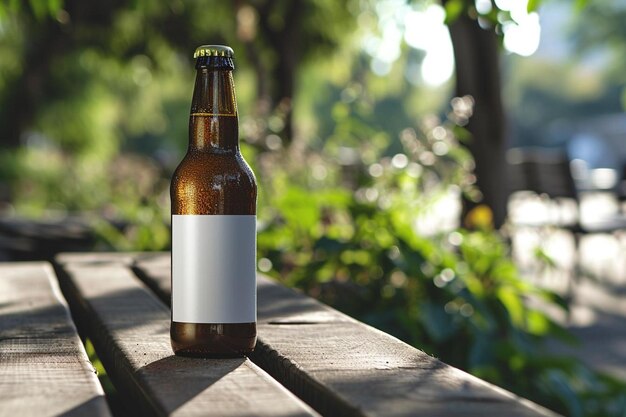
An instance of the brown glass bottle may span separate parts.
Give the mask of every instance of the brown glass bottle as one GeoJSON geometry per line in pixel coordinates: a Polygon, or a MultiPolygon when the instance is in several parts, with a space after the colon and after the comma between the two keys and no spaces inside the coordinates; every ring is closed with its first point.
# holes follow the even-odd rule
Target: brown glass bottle
{"type": "MultiPolygon", "coordinates": [[[[224,279],[239,280],[240,276],[220,277],[218,270],[236,270],[241,262],[240,256],[245,256],[245,264],[255,263],[253,249],[247,249],[245,255],[237,253],[239,246],[250,248],[250,229],[247,225],[247,240],[236,234],[239,228],[220,223],[219,228],[210,226],[197,232],[196,226],[175,226],[175,220],[211,220],[229,219],[236,221],[255,218],[257,190],[254,174],[241,155],[238,140],[238,116],[232,72],[234,68],[232,49],[222,46],[201,46],[195,52],[197,73],[191,106],[188,152],[174,173],[171,183],[171,195],[173,228],[172,265],[172,305],[171,342],[174,352],[178,355],[208,357],[239,356],[252,351],[256,342],[256,305],[250,306],[250,290],[256,295],[256,288],[250,289],[250,267],[246,269],[247,280],[244,284],[247,297],[241,297],[236,288],[224,279]],[[198,309],[212,309],[211,302],[224,304],[224,309],[234,308],[241,303],[246,303],[246,309],[254,308],[254,315],[248,314],[242,323],[238,311],[225,318],[207,313],[199,320],[176,321],[178,313],[191,305],[198,305],[198,309]],[[212,289],[202,292],[203,280],[213,280],[212,289]],[[218,288],[227,287],[227,292],[215,294],[218,288]],[[205,241],[209,242],[206,248],[199,247],[205,241]],[[180,297],[185,294],[194,300],[180,297]],[[216,256],[220,262],[211,262],[216,256]],[[203,266],[211,271],[205,273],[203,266]]],[[[187,317],[193,316],[198,312],[192,311],[187,317]]]]}

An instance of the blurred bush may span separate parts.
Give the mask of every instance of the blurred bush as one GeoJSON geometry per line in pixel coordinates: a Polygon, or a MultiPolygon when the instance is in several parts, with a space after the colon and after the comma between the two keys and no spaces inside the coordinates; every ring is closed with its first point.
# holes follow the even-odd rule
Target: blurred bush
{"type": "Polygon", "coordinates": [[[529,307],[530,298],[566,311],[568,306],[559,295],[532,285],[521,277],[512,260],[505,238],[491,228],[489,210],[482,205],[469,214],[474,231],[439,223],[442,212],[462,194],[473,195],[473,160],[459,141],[465,135],[461,126],[471,115],[472,99],[465,97],[452,99],[452,109],[443,121],[433,116],[424,117],[420,126],[404,129],[400,135],[401,152],[385,157],[388,144],[378,131],[362,130],[373,140],[353,141],[353,147],[343,146],[350,142],[343,134],[346,123],[359,123],[351,108],[336,115],[336,129],[320,152],[304,151],[296,155],[290,150],[257,155],[255,167],[262,184],[261,224],[258,239],[260,269],[361,320],[398,337],[462,369],[570,416],[597,416],[622,415],[626,406],[623,382],[592,372],[574,359],[550,354],[545,343],[556,338],[567,343],[576,343],[567,331],[548,317],[543,310],[529,307]]]}

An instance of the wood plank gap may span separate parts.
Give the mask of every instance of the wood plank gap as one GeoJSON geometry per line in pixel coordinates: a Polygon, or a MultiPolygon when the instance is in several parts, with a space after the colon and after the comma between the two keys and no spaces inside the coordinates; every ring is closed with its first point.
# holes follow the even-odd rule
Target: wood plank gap
{"type": "Polygon", "coordinates": [[[170,310],[141,283],[124,263],[108,263],[93,259],[89,262],[73,261],[60,263],[63,273],[61,278],[70,302],[83,318],[82,322],[106,369],[121,394],[125,394],[129,401],[136,401],[138,413],[144,415],[211,416],[310,416],[316,413],[247,358],[223,359],[196,359],[173,356],[169,342],[170,310]]]}
{"type": "Polygon", "coordinates": [[[7,263],[0,265],[0,416],[111,416],[102,389],[77,333],[66,303],[62,296],[51,266],[44,262],[24,262],[20,263],[7,263]]]}

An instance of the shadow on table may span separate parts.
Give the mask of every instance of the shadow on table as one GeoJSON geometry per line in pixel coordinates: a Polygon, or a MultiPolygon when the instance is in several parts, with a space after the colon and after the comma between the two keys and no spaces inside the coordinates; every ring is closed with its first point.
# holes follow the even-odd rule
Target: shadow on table
{"type": "MultiPolygon", "coordinates": [[[[183,408],[190,408],[186,411],[198,413],[206,412],[211,409],[221,409],[225,407],[237,408],[237,397],[229,390],[229,395],[211,395],[212,402],[195,400],[192,404],[190,401],[206,390],[214,389],[221,390],[217,385],[223,382],[241,367],[245,367],[246,358],[212,359],[199,359],[179,357],[173,355],[153,362],[139,369],[135,374],[143,386],[149,385],[153,391],[151,397],[146,400],[154,407],[168,415],[183,408]],[[221,396],[224,402],[220,401],[221,396]]],[[[222,392],[227,393],[226,385],[222,392]]],[[[242,393],[242,400],[246,393],[242,393]]],[[[231,390],[233,385],[229,384],[231,390]]]]}

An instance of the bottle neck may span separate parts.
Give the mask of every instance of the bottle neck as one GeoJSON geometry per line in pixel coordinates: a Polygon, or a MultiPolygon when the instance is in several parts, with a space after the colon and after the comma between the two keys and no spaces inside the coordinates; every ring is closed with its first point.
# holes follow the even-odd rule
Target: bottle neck
{"type": "Polygon", "coordinates": [[[191,106],[189,148],[190,150],[216,152],[231,152],[239,150],[238,135],[238,117],[232,70],[232,62],[230,58],[207,57],[199,58],[196,65],[197,73],[191,106]]]}

